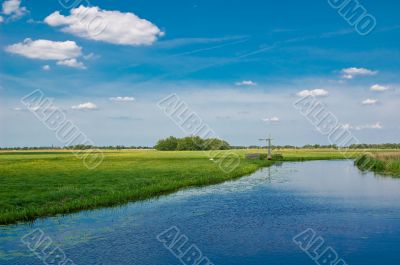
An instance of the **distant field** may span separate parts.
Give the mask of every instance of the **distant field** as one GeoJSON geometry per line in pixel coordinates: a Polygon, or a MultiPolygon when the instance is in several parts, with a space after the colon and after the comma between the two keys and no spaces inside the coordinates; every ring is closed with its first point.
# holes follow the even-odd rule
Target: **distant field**
{"type": "MultiPolygon", "coordinates": [[[[163,152],[152,150],[104,150],[105,158],[101,165],[93,170],[87,169],[80,160],[68,151],[42,151],[6,151],[0,152],[0,225],[20,221],[32,220],[39,217],[72,212],[80,210],[113,205],[153,197],[158,195],[172,192],[182,188],[217,183],[249,174],[261,167],[271,165],[271,161],[243,159],[246,153],[266,152],[266,150],[234,150],[242,158],[239,166],[233,172],[225,173],[220,169],[215,161],[211,161],[205,152],[198,151],[163,152]]],[[[327,159],[341,159],[345,157],[340,151],[323,149],[297,150],[292,149],[275,151],[284,155],[285,160],[292,161],[327,159]]],[[[362,151],[346,152],[347,157],[356,158],[362,151]]]]}

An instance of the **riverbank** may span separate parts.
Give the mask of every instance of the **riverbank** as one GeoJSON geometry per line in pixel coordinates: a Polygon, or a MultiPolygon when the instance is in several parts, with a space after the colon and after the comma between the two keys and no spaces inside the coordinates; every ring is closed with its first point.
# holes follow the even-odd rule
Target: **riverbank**
{"type": "Polygon", "coordinates": [[[372,171],[378,174],[391,176],[400,178],[400,152],[383,152],[381,153],[367,154],[363,155],[357,159],[356,158],[355,164],[360,170],[367,171],[372,171]]]}
{"type": "MultiPolygon", "coordinates": [[[[104,151],[105,159],[98,168],[91,170],[87,169],[82,162],[70,152],[64,151],[54,151],[0,152],[0,224],[9,224],[21,221],[31,221],[41,217],[70,213],[82,210],[112,206],[132,201],[142,200],[176,191],[183,188],[214,184],[241,177],[252,173],[262,167],[270,166],[274,162],[263,160],[252,160],[244,159],[245,154],[259,152],[261,150],[233,150],[240,158],[240,164],[233,171],[226,173],[220,169],[219,164],[209,158],[208,153],[200,151],[196,152],[185,151],[175,152],[163,152],[152,150],[128,150],[118,151],[104,151]]],[[[284,161],[295,161],[355,158],[360,152],[348,152],[344,154],[336,150],[317,149],[307,150],[288,149],[276,151],[284,155],[284,161]]],[[[222,151],[219,156],[223,156],[227,151],[222,151]]]]}

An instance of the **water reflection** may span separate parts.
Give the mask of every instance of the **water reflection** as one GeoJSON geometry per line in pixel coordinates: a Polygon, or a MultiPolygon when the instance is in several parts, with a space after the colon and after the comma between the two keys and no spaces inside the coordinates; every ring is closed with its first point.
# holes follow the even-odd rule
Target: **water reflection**
{"type": "Polygon", "coordinates": [[[397,179],[376,177],[372,174],[363,174],[354,167],[351,161],[314,161],[301,163],[285,163],[258,171],[250,176],[208,187],[185,190],[153,200],[125,205],[125,206],[78,213],[62,217],[56,217],[40,220],[30,225],[0,227],[0,248],[1,264],[42,264],[25,247],[19,240],[21,236],[35,228],[42,228],[66,253],[76,264],[182,264],[154,238],[168,227],[177,226],[215,264],[312,264],[311,260],[292,243],[292,237],[310,226],[317,231],[350,264],[387,264],[400,262],[397,248],[400,244],[400,183],[397,179]]]}

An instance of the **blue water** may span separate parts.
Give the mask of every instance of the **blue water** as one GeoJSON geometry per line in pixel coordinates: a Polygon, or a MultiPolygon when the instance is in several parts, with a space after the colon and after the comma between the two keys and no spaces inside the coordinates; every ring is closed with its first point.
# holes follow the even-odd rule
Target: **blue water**
{"type": "Polygon", "coordinates": [[[52,241],[52,245],[60,247],[75,264],[112,264],[153,265],[183,264],[156,238],[160,233],[171,227],[178,227],[180,235],[187,236],[187,244],[183,246],[182,251],[194,243],[201,251],[203,257],[207,257],[213,264],[286,264],[315,264],[313,260],[293,242],[293,237],[309,228],[324,239],[324,245],[320,247],[319,253],[329,246],[335,250],[338,256],[350,265],[389,264],[400,264],[400,180],[375,176],[369,173],[363,174],[353,166],[351,161],[313,161],[300,163],[285,163],[281,165],[263,169],[248,177],[218,185],[181,191],[174,194],[143,202],[133,203],[120,207],[89,211],[39,220],[34,223],[0,227],[0,264],[44,264],[41,260],[31,252],[21,241],[21,236],[39,227],[52,241]]]}

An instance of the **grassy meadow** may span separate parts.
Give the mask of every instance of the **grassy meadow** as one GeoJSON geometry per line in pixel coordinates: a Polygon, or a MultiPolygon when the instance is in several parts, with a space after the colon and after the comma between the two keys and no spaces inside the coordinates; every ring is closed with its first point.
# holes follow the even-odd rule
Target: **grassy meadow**
{"type": "Polygon", "coordinates": [[[400,177],[400,152],[395,152],[383,152],[367,154],[363,155],[356,160],[355,164],[362,170],[369,170],[379,174],[392,176],[396,177],[400,177]]]}
{"type": "MultiPolygon", "coordinates": [[[[6,151],[0,152],[0,224],[7,224],[19,221],[28,221],[41,217],[68,213],[86,209],[109,206],[152,197],[173,192],[186,187],[200,186],[217,183],[247,175],[262,167],[270,165],[274,162],[263,160],[255,160],[243,159],[247,153],[266,152],[266,150],[234,150],[241,158],[240,165],[231,172],[225,174],[215,162],[210,160],[206,152],[198,151],[177,151],[133,150],[104,150],[105,158],[101,165],[94,170],[90,170],[85,167],[80,159],[76,158],[70,151],[6,151]]],[[[343,154],[336,150],[322,149],[296,149],[275,151],[284,155],[285,161],[295,161],[329,159],[341,159],[345,158],[343,154]]],[[[361,151],[346,153],[347,157],[356,158],[361,151]]]]}

